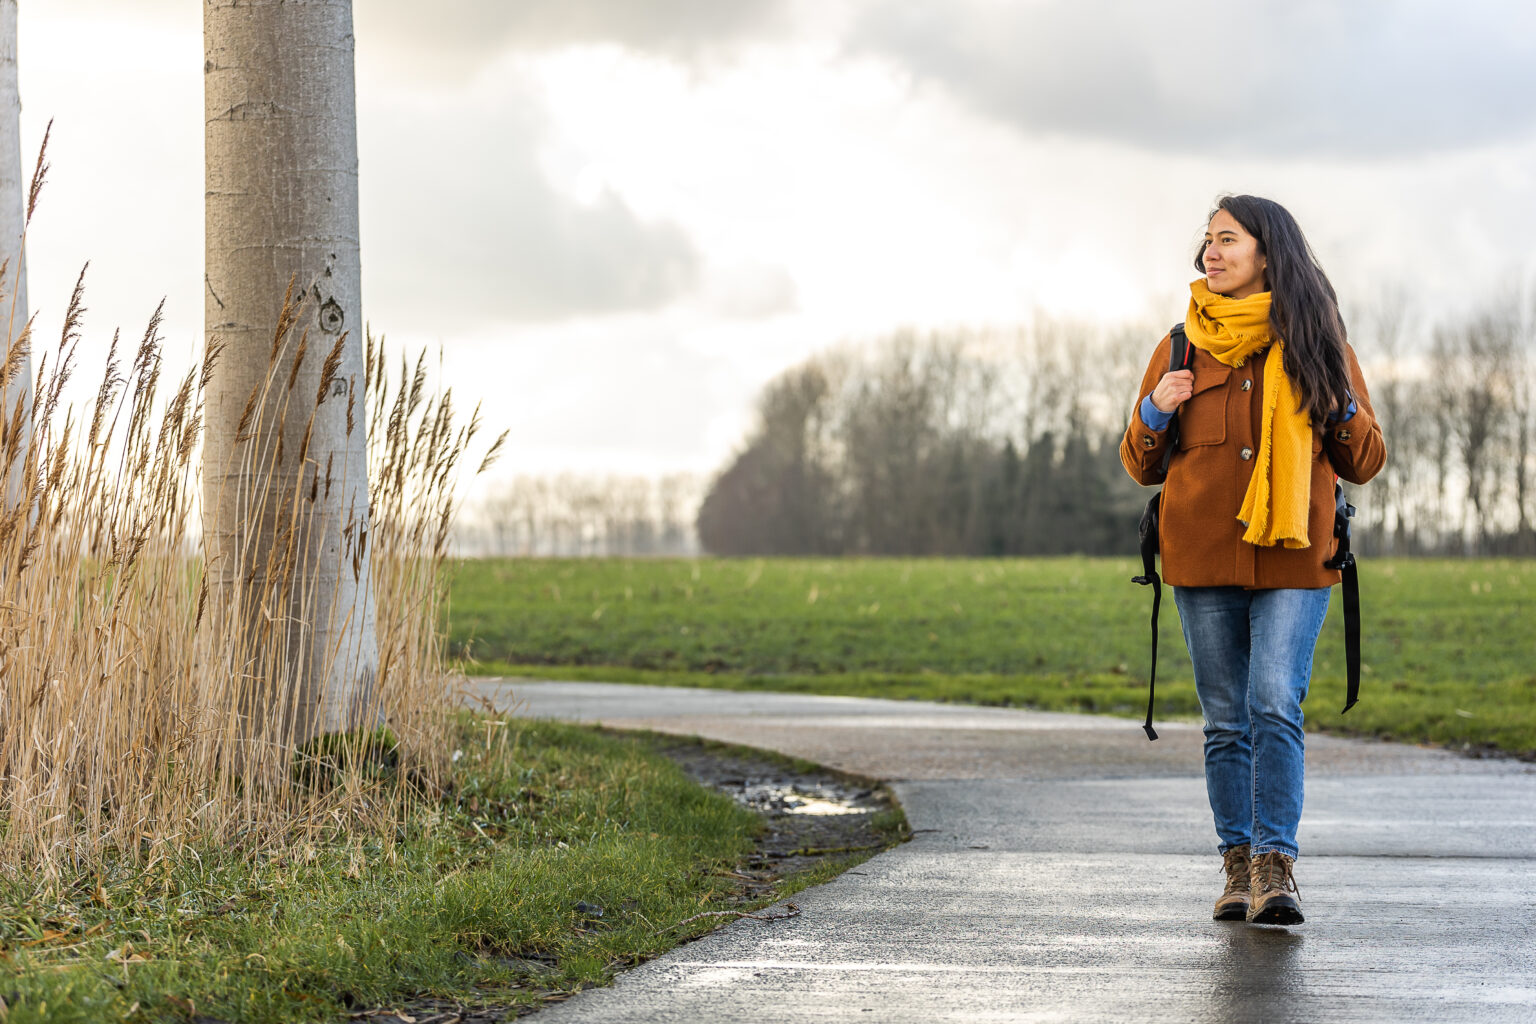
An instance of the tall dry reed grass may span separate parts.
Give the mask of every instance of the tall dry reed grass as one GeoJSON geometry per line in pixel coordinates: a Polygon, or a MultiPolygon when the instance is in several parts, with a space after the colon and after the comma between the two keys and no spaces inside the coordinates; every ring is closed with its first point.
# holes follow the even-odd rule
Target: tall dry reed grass
{"type": "MultiPolygon", "coordinates": [[[[200,548],[200,452],[206,388],[220,356],[217,345],[164,395],[159,309],[130,354],[115,335],[96,395],[80,413],[62,401],[82,336],[84,270],[70,300],[58,343],[39,357],[34,403],[14,408],[0,435],[0,464],[24,467],[21,498],[0,512],[0,866],[46,878],[117,859],[142,863],[214,843],[256,853],[291,849],[363,828],[388,838],[446,782],[451,691],[437,627],[443,593],[441,575],[466,460],[481,431],[478,409],[466,425],[456,421],[450,393],[431,393],[424,356],[391,381],[382,344],[368,339],[363,408],[368,419],[372,579],[377,611],[378,668],[363,721],[380,725],[306,743],[295,729],[271,727],[296,680],[285,629],[251,630],[250,616],[268,615],[299,587],[298,609],[315,606],[301,555],[286,562],[289,574],[236,599],[212,600],[200,548]]],[[[290,336],[303,311],[288,302],[275,336],[267,388],[283,387],[287,364],[276,355],[307,340],[290,336]]],[[[9,382],[32,343],[32,322],[18,330],[1,374],[9,382]]],[[[296,517],[308,495],[297,489],[276,497],[275,521],[296,517]]],[[[473,472],[484,471],[501,446],[498,438],[473,472]]],[[[28,217],[46,167],[40,157],[28,217]]]]}

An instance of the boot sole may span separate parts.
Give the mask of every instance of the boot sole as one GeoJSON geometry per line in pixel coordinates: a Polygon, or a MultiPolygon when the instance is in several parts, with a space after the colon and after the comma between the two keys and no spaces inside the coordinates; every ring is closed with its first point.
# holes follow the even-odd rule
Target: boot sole
{"type": "Polygon", "coordinates": [[[1245,921],[1247,917],[1249,908],[1247,904],[1238,904],[1213,912],[1213,920],[1220,921],[1245,921]]]}
{"type": "Polygon", "coordinates": [[[1275,896],[1260,910],[1247,918],[1249,923],[1271,925],[1292,925],[1304,923],[1304,917],[1299,907],[1289,896],[1275,896]]]}

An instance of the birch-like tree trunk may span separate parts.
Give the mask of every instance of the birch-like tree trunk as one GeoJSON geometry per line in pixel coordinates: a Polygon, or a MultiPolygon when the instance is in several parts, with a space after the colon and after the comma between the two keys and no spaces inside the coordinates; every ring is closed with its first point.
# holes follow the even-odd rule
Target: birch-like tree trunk
{"type": "Polygon", "coordinates": [[[22,239],[26,224],[27,180],[23,177],[20,137],[20,102],[17,69],[17,0],[0,0],[0,257],[6,268],[0,287],[0,330],[5,336],[5,359],[0,364],[10,367],[12,375],[5,387],[0,431],[0,452],[14,451],[5,479],[6,508],[12,508],[23,499],[25,457],[31,434],[32,365],[29,353],[11,351],[28,320],[27,283],[22,239]],[[12,426],[19,424],[19,430],[12,438],[12,426]]]}
{"type": "Polygon", "coordinates": [[[353,26],[350,0],[205,0],[206,328],[210,350],[223,346],[207,391],[204,469],[205,538],[211,599],[242,604],[259,695],[245,710],[294,732],[298,740],[373,723],[377,646],[370,570],[363,317],[361,307],[353,26]],[[287,332],[278,325],[290,283],[299,316],[287,332]]]}

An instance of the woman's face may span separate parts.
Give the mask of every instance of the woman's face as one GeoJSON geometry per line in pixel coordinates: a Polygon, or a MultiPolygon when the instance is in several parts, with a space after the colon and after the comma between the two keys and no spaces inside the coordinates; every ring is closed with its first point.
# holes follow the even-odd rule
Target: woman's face
{"type": "Polygon", "coordinates": [[[1260,252],[1256,238],[1248,233],[1226,210],[1218,210],[1209,223],[1205,239],[1206,247],[1202,256],[1208,285],[1212,291],[1234,298],[1243,298],[1265,290],[1264,275],[1266,260],[1260,252]]]}

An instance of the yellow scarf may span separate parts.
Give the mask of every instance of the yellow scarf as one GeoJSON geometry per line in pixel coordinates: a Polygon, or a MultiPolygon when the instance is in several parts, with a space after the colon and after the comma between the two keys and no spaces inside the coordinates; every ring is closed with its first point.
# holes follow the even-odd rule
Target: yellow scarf
{"type": "Polygon", "coordinates": [[[1190,341],[1226,365],[1239,368],[1248,357],[1267,348],[1259,450],[1250,482],[1237,518],[1248,526],[1242,539],[1257,546],[1308,547],[1312,432],[1309,414],[1300,407],[1298,392],[1283,368],[1284,341],[1271,335],[1269,321],[1271,294],[1265,291],[1238,300],[1212,292],[1203,278],[1191,282],[1192,297],[1184,328],[1190,341]]]}

